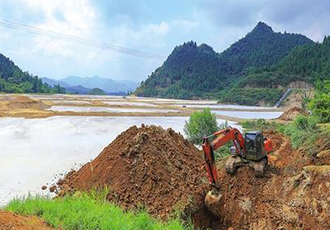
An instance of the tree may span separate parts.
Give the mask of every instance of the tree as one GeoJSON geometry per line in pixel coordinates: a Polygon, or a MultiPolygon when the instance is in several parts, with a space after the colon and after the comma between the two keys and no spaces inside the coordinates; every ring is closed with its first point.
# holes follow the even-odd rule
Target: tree
{"type": "Polygon", "coordinates": [[[210,112],[212,111],[208,108],[201,111],[197,111],[193,113],[190,117],[189,121],[185,123],[184,131],[187,136],[189,141],[195,144],[200,145],[202,144],[202,140],[204,136],[208,136],[219,130],[219,126],[217,122],[216,117],[215,115],[210,112]]]}
{"type": "MultiPolygon", "coordinates": [[[[208,108],[201,111],[197,111],[192,114],[188,122],[185,123],[184,131],[189,141],[197,145],[201,146],[202,144],[203,137],[211,135],[217,131],[225,128],[228,126],[227,121],[218,125],[215,114],[212,114],[210,109],[208,108]]],[[[231,143],[229,143],[224,146],[220,148],[214,153],[216,159],[221,158],[230,154],[231,143]]],[[[211,142],[215,137],[210,137],[211,142]]]]}

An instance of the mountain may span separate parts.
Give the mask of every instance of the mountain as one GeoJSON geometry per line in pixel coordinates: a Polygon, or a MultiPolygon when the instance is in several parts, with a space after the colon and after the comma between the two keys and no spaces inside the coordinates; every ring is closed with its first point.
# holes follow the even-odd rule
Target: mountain
{"type": "Polygon", "coordinates": [[[140,87],[134,92],[139,96],[155,97],[176,98],[191,98],[195,96],[202,96],[203,93],[212,92],[216,92],[220,88],[224,87],[223,83],[220,79],[225,77],[221,70],[218,54],[213,49],[213,48],[205,44],[198,46],[195,42],[191,41],[175,48],[161,67],[157,68],[148,78],[146,81],[142,82],[140,87]]]}
{"type": "Polygon", "coordinates": [[[60,80],[72,86],[80,85],[86,88],[91,88],[89,89],[97,88],[101,89],[107,92],[116,92],[125,91],[123,92],[131,91],[135,90],[139,84],[132,81],[127,80],[125,81],[117,81],[110,79],[104,78],[98,77],[100,76],[86,77],[73,76],[69,76],[60,80]]]}
{"type": "Polygon", "coordinates": [[[67,93],[74,94],[85,94],[85,95],[89,93],[92,89],[86,88],[82,86],[78,85],[79,86],[73,86],[65,87],[67,93]]]}
{"type": "Polygon", "coordinates": [[[230,89],[221,93],[219,98],[221,102],[226,102],[252,105],[256,104],[261,100],[274,104],[274,98],[278,99],[284,91],[281,88],[291,87],[291,85],[308,84],[312,85],[318,80],[330,80],[330,36],[324,38],[323,43],[316,43],[312,45],[295,47],[289,55],[288,55],[278,63],[270,67],[256,69],[249,72],[243,77],[230,89]]]}
{"type": "Polygon", "coordinates": [[[285,34],[274,32],[270,26],[260,21],[255,28],[243,38],[229,47],[229,48],[219,55],[222,62],[227,64],[231,68],[226,71],[229,73],[239,73],[243,70],[250,67],[262,67],[274,65],[286,56],[297,46],[314,44],[314,42],[305,36],[297,34],[283,33],[285,34]]]}
{"type": "Polygon", "coordinates": [[[265,23],[259,22],[255,28],[243,38],[232,45],[226,50],[218,55],[210,46],[203,44],[199,46],[194,42],[189,42],[175,48],[161,67],[157,68],[140,86],[134,93],[139,96],[148,96],[174,98],[213,98],[217,97],[219,91],[229,88],[251,68],[259,68],[272,66],[289,54],[295,47],[303,45],[311,45],[315,43],[303,35],[283,33],[276,33],[265,23]]]}
{"type": "Polygon", "coordinates": [[[42,82],[46,83],[51,86],[54,87],[59,85],[65,89],[66,93],[73,94],[88,94],[88,92],[92,90],[92,89],[84,87],[80,85],[72,86],[69,84],[63,81],[51,79],[49,78],[41,78],[42,82]]]}
{"type": "Polygon", "coordinates": [[[139,83],[130,80],[126,80],[114,81],[115,80],[101,78],[97,76],[86,78],[75,76],[70,76],[61,80],[56,80],[48,78],[42,78],[42,81],[52,86],[60,85],[60,86],[65,88],[67,93],[76,94],[88,94],[103,95],[103,93],[110,95],[121,95],[119,96],[127,95],[127,92],[131,92],[131,91],[135,90],[139,83]],[[100,87],[94,87],[98,85],[100,87]]]}
{"type": "Polygon", "coordinates": [[[72,86],[70,85],[69,84],[65,82],[52,79],[45,77],[40,79],[43,81],[41,82],[46,83],[51,86],[58,85],[59,85],[65,88],[68,87],[72,86]]]}
{"type": "Polygon", "coordinates": [[[41,79],[28,73],[29,72],[23,72],[19,67],[15,65],[15,63],[8,58],[1,54],[0,55],[0,92],[13,93],[65,93],[64,89],[60,87],[52,87],[47,84],[42,83],[41,79]]]}
{"type": "Polygon", "coordinates": [[[91,90],[87,93],[90,95],[106,95],[106,93],[102,90],[98,88],[95,88],[91,90]]]}

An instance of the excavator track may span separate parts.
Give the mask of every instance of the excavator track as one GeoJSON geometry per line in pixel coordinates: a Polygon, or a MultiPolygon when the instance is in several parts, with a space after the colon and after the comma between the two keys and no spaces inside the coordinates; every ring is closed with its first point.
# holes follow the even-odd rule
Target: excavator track
{"type": "Polygon", "coordinates": [[[258,177],[263,177],[264,175],[265,168],[267,167],[268,163],[268,158],[266,157],[261,160],[257,162],[253,162],[249,163],[249,166],[253,168],[255,172],[255,176],[258,177]]]}
{"type": "Polygon", "coordinates": [[[258,161],[254,161],[245,159],[239,156],[230,156],[225,165],[226,173],[233,175],[239,167],[246,165],[254,169],[255,175],[257,177],[262,177],[264,174],[265,168],[266,168],[268,164],[268,160],[267,156],[262,159],[263,160],[258,161]]]}

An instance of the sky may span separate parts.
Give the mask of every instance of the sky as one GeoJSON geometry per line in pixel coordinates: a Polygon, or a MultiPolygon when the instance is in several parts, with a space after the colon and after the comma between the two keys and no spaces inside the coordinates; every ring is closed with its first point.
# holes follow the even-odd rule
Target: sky
{"type": "Polygon", "coordinates": [[[164,62],[175,46],[191,40],[195,41],[199,44],[205,43],[213,47],[215,51],[220,52],[245,35],[254,28],[259,21],[265,22],[277,32],[301,33],[316,41],[322,41],[325,35],[330,35],[330,1],[325,0],[200,0],[56,0],[0,0],[0,21],[9,21],[23,24],[64,34],[160,55],[158,59],[145,59],[111,51],[28,33],[23,31],[0,27],[0,52],[11,59],[23,70],[35,75],[56,79],[60,79],[71,75],[87,77],[96,75],[117,80],[129,79],[138,82],[144,80],[158,67],[164,62]]]}

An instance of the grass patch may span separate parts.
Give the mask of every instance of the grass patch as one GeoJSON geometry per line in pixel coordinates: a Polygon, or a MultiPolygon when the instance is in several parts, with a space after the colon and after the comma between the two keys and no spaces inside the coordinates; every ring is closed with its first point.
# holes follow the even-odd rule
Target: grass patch
{"type": "Polygon", "coordinates": [[[241,124],[245,131],[260,130],[266,131],[275,130],[281,130],[284,126],[285,125],[275,122],[276,121],[268,122],[263,119],[258,119],[256,120],[249,120],[241,122],[241,124]]]}
{"type": "Polygon", "coordinates": [[[25,199],[16,199],[10,202],[5,208],[5,210],[24,215],[35,215],[42,218],[46,223],[55,228],[59,228],[65,230],[139,230],[193,230],[193,226],[184,224],[178,219],[169,220],[169,221],[165,223],[150,217],[146,211],[141,210],[137,212],[130,211],[126,212],[117,206],[105,201],[102,196],[94,192],[90,193],[91,194],[84,193],[77,196],[70,196],[62,198],[54,199],[43,197],[29,197],[25,199]]]}

